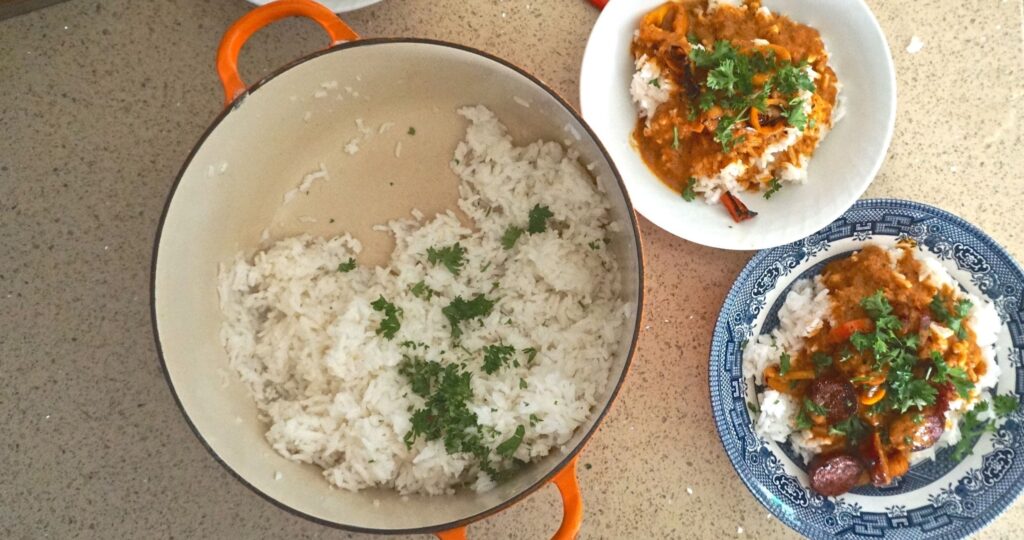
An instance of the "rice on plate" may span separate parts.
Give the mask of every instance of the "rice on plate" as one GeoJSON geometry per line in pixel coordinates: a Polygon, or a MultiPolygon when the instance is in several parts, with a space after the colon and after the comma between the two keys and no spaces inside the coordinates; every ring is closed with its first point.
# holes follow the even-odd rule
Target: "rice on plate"
{"type": "Polygon", "coordinates": [[[807,465],[811,488],[824,495],[838,495],[867,482],[880,487],[903,475],[912,464],[935,457],[937,450],[954,445],[953,457],[959,460],[996,416],[1017,407],[1013,396],[985,396],[999,380],[995,346],[1001,323],[994,304],[964,291],[935,257],[908,243],[890,248],[873,245],[828,263],[821,274],[795,282],[778,310],[778,326],[747,343],[742,354],[743,372],[754,386],[757,402],[750,405],[757,435],[780,444],[788,442],[807,465]]]}
{"type": "Polygon", "coordinates": [[[525,464],[558,450],[589,416],[608,380],[612,357],[626,330],[629,309],[621,297],[618,264],[606,245],[621,226],[611,218],[610,204],[572,152],[551,141],[515,146],[505,128],[488,109],[478,106],[458,110],[470,123],[450,165],[459,178],[459,207],[473,222],[470,227],[451,212],[428,219],[418,212],[380,227],[393,235],[396,244],[387,267],[359,266],[360,241],[347,234],[330,238],[301,236],[283,239],[248,259],[240,253],[234,263],[221,269],[219,291],[224,321],[221,336],[232,366],[253,393],[270,445],[285,458],[320,466],[328,483],[349,490],[388,486],[402,493],[442,494],[464,485],[484,492],[525,464]]]}

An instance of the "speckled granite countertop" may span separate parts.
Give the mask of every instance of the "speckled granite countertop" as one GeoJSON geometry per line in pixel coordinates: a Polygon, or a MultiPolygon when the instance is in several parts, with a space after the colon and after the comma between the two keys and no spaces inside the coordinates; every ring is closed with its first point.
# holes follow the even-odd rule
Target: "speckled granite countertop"
{"type": "MultiPolygon", "coordinates": [[[[159,2],[75,0],[0,23],[0,266],[0,414],[5,432],[0,447],[0,536],[8,538],[75,537],[360,538],[311,523],[277,509],[232,479],[201,446],[180,416],[158,366],[148,310],[149,268],[153,237],[164,199],[183,160],[221,106],[221,96],[212,61],[222,31],[250,7],[239,0],[170,0],[159,2]]],[[[718,441],[709,410],[706,368],[712,324],[730,283],[751,254],[711,250],[674,238],[641,219],[648,258],[647,322],[633,370],[614,409],[583,455],[580,474],[587,508],[581,538],[793,537],[793,533],[768,516],[736,477],[718,441]]],[[[869,0],[892,44],[899,84],[899,112],[890,155],[867,195],[910,198],[940,206],[972,221],[1024,260],[1024,164],[1020,101],[1024,94],[1021,0],[883,2],[869,0]],[[914,34],[925,44],[916,55],[905,50],[914,34]]],[[[501,55],[535,73],[576,104],[578,67],[596,11],[582,0],[390,0],[344,17],[365,36],[429,36],[461,42],[501,55]]],[[[322,45],[323,36],[308,22],[281,22],[255,36],[241,55],[249,80],[322,45]]],[[[545,488],[519,505],[471,528],[475,538],[544,538],[553,531],[561,508],[553,488],[545,488]]],[[[989,538],[1024,538],[1024,502],[1019,502],[979,536],[989,538]]]]}

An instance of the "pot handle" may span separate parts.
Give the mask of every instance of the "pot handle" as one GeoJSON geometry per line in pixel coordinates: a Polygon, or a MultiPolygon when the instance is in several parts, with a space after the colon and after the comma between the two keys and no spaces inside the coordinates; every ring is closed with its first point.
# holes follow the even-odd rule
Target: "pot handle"
{"type": "MultiPolygon", "coordinates": [[[[559,491],[563,502],[563,518],[559,528],[551,540],[571,540],[575,539],[583,521],[583,504],[577,477],[578,454],[560,471],[550,481],[555,484],[559,491]]],[[[438,540],[467,540],[467,526],[436,533],[438,540]]]]}
{"type": "Polygon", "coordinates": [[[247,88],[238,71],[237,60],[243,45],[254,33],[273,22],[289,17],[298,16],[310,18],[324,29],[330,37],[329,47],[345,41],[358,39],[358,35],[329,9],[311,0],[278,0],[254,9],[240,18],[228,28],[222,39],[218,49],[216,66],[224,91],[226,107],[231,105],[234,100],[246,92],[247,88]]]}

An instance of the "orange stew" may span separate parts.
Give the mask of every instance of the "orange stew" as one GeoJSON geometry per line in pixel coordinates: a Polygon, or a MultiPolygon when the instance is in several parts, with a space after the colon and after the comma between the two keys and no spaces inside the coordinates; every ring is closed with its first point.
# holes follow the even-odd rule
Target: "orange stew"
{"type": "Polygon", "coordinates": [[[633,133],[634,145],[650,169],[665,183],[691,201],[695,190],[716,195],[729,190],[727,185],[711,189],[696,182],[695,178],[714,178],[730,163],[741,162],[746,168],[735,180],[734,190],[778,189],[780,173],[787,165],[801,169],[829,127],[838,91],[837,81],[818,31],[761,8],[759,0],[751,0],[741,7],[723,5],[709,11],[707,0],[687,0],[665,3],[643,17],[631,49],[639,69],[644,62],[653,63],[660,75],[646,83],[667,90],[667,100],[659,104],[651,117],[640,117],[633,133]],[[761,163],[760,157],[773,153],[771,163],[761,163]]]}
{"type": "Polygon", "coordinates": [[[821,279],[829,290],[832,311],[827,323],[808,338],[802,350],[765,370],[766,386],[794,397],[800,405],[797,429],[808,429],[822,450],[808,468],[812,488],[825,495],[836,495],[860,484],[886,485],[908,471],[910,452],[934,446],[946,427],[945,413],[950,401],[960,398],[971,401],[977,398],[974,385],[987,369],[967,315],[972,306],[948,286],[937,288],[924,279],[925,266],[913,256],[911,246],[903,246],[895,263],[886,249],[874,245],[827,265],[821,279]]]}

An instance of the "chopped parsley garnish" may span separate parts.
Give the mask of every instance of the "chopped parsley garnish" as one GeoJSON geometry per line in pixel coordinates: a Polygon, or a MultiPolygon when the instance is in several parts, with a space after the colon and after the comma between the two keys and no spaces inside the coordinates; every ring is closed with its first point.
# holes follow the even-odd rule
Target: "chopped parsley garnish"
{"type": "Polygon", "coordinates": [[[592,250],[596,251],[600,249],[601,247],[601,242],[597,241],[592,241],[588,243],[588,247],[592,250]]]}
{"type": "Polygon", "coordinates": [[[806,128],[808,122],[808,118],[804,109],[804,100],[799,98],[795,98],[790,100],[787,107],[783,108],[782,114],[786,119],[788,124],[802,131],[806,128]]]}
{"type": "Polygon", "coordinates": [[[529,420],[531,427],[535,425],[540,422],[540,418],[535,414],[530,414],[529,419],[529,420]]]}
{"type": "Polygon", "coordinates": [[[443,264],[453,275],[458,275],[465,263],[465,258],[466,250],[458,242],[453,245],[438,249],[432,248],[428,248],[427,253],[428,261],[435,266],[439,263],[443,264]]]}
{"type": "Polygon", "coordinates": [[[996,395],[993,400],[993,408],[996,415],[1001,418],[1004,418],[1013,414],[1019,408],[1019,401],[1018,397],[1012,394],[1004,394],[1000,395],[996,395]]]}
{"type": "Polygon", "coordinates": [[[759,415],[760,414],[760,410],[757,404],[751,401],[747,401],[746,405],[751,414],[755,415],[759,415]]]}
{"type": "Polygon", "coordinates": [[[371,307],[376,311],[384,313],[384,318],[376,330],[376,334],[380,335],[389,340],[393,339],[401,326],[400,318],[403,312],[402,309],[389,302],[381,295],[379,298],[371,303],[371,307]]]}
{"type": "Polygon", "coordinates": [[[537,204],[530,210],[529,214],[527,230],[530,234],[536,234],[545,232],[547,229],[547,220],[554,216],[549,207],[537,204]]]}
{"type": "Polygon", "coordinates": [[[809,429],[814,425],[807,413],[806,409],[803,407],[801,407],[796,417],[795,422],[795,426],[797,430],[805,430],[809,429]]]}
{"type": "Polygon", "coordinates": [[[346,262],[339,264],[337,271],[340,273],[346,273],[351,271],[355,269],[357,265],[355,259],[350,257],[346,262]]]}
{"type": "Polygon", "coordinates": [[[660,80],[659,78],[655,78],[650,80],[648,84],[657,88],[661,88],[660,80]]]}
{"type": "Polygon", "coordinates": [[[968,398],[970,392],[975,386],[964,369],[959,367],[949,365],[940,353],[936,351],[931,351],[931,359],[934,365],[931,380],[937,383],[948,383],[952,384],[956,391],[957,395],[964,399],[968,398]]]}
{"type": "Polygon", "coordinates": [[[1019,405],[1018,397],[1010,393],[993,396],[992,411],[997,418],[992,418],[985,420],[980,419],[980,414],[989,410],[989,402],[981,401],[970,411],[965,414],[960,423],[961,440],[956,444],[952,453],[952,458],[957,461],[966,456],[984,433],[996,431],[996,419],[1002,419],[1014,413],[1019,405]]]}
{"type": "Polygon", "coordinates": [[[507,345],[490,345],[484,348],[484,356],[483,371],[488,374],[494,374],[508,363],[515,351],[514,347],[507,345]]]}
{"type": "Polygon", "coordinates": [[[478,294],[468,301],[458,296],[442,309],[442,313],[446,316],[450,324],[452,337],[457,338],[462,335],[462,331],[459,325],[463,322],[489,315],[495,304],[495,301],[488,299],[482,294],[478,294]]]}
{"type": "Polygon", "coordinates": [[[527,389],[528,385],[526,380],[520,377],[519,382],[519,388],[522,389],[527,389]]]}
{"type": "Polygon", "coordinates": [[[806,64],[802,63],[795,65],[786,61],[778,69],[772,79],[772,86],[784,94],[793,94],[802,90],[810,92],[815,92],[815,86],[805,68],[806,64]]]}
{"type": "Polygon", "coordinates": [[[938,393],[936,387],[929,381],[915,376],[913,369],[918,364],[917,349],[919,340],[916,334],[901,335],[903,323],[893,313],[892,307],[882,289],[861,300],[861,305],[871,318],[875,328],[873,332],[856,332],[850,337],[850,341],[857,350],[862,352],[870,351],[874,358],[874,366],[877,371],[888,367],[886,383],[887,392],[884,398],[871,407],[879,412],[891,409],[904,412],[913,407],[922,408],[935,403],[938,393]]]}
{"type": "Polygon", "coordinates": [[[959,340],[964,340],[967,336],[967,331],[963,324],[964,320],[968,315],[973,305],[969,300],[964,299],[956,302],[952,313],[947,309],[945,301],[939,292],[932,299],[930,306],[933,315],[941,322],[953,331],[956,336],[959,340]]]}
{"type": "Polygon", "coordinates": [[[455,364],[450,364],[439,370],[434,363],[418,360],[411,360],[402,364],[399,372],[408,377],[416,392],[427,399],[424,407],[414,411],[410,418],[411,428],[402,438],[409,449],[421,436],[428,441],[442,440],[448,454],[465,453],[473,455],[478,461],[481,469],[494,479],[501,478],[506,471],[498,471],[491,462],[490,450],[483,440],[484,427],[479,425],[477,416],[469,409],[468,404],[472,399],[471,374],[455,364]]]}
{"type": "Polygon", "coordinates": [[[495,450],[498,454],[505,458],[510,459],[523,441],[525,433],[525,427],[522,425],[518,425],[514,434],[503,442],[499,444],[495,450]]]}
{"type": "Polygon", "coordinates": [[[860,419],[855,414],[845,420],[836,423],[829,427],[829,435],[840,435],[846,437],[848,444],[855,444],[864,437],[867,431],[866,427],[860,419]]]}
{"type": "Polygon", "coordinates": [[[791,367],[791,358],[789,354],[785,352],[783,352],[780,357],[780,369],[779,374],[784,376],[790,371],[791,367]]]}
{"type": "Polygon", "coordinates": [[[804,406],[807,411],[812,414],[816,416],[827,416],[828,412],[825,408],[814,401],[808,398],[804,398],[804,406]]]}
{"type": "Polygon", "coordinates": [[[444,369],[440,363],[428,361],[418,358],[405,357],[403,361],[399,366],[399,373],[407,378],[414,393],[422,397],[427,398],[430,396],[431,390],[444,369]]]}
{"type": "Polygon", "coordinates": [[[416,135],[416,128],[414,127],[409,127],[408,131],[407,132],[408,135],[412,136],[416,135]]]}
{"type": "Polygon", "coordinates": [[[768,185],[768,189],[764,192],[763,196],[766,200],[771,199],[774,194],[781,190],[782,186],[781,182],[776,178],[773,177],[770,181],[768,185]]]}
{"type": "Polygon", "coordinates": [[[988,410],[988,402],[982,401],[964,415],[960,423],[961,438],[954,448],[952,454],[952,458],[956,461],[962,460],[970,451],[983,434],[987,432],[993,432],[995,429],[994,421],[990,420],[984,421],[979,418],[980,414],[988,410]]]}
{"type": "Polygon", "coordinates": [[[527,366],[530,366],[535,360],[538,353],[537,349],[530,347],[532,348],[523,349],[522,352],[527,355],[527,366]]]}
{"type": "Polygon", "coordinates": [[[512,249],[519,238],[525,232],[522,228],[515,226],[509,226],[505,231],[501,239],[501,243],[504,249],[508,250],[512,249]]]}
{"type": "Polygon", "coordinates": [[[833,361],[832,360],[831,356],[821,352],[815,352],[811,357],[812,362],[814,365],[815,372],[818,373],[825,368],[831,365],[833,361]]]}
{"type": "Polygon", "coordinates": [[[717,105],[723,112],[714,133],[714,138],[726,153],[744,140],[746,136],[736,137],[735,130],[741,123],[749,121],[754,108],[761,112],[768,110],[767,99],[771,94],[789,104],[781,108],[783,116],[790,125],[801,130],[806,128],[807,118],[803,108],[803,99],[798,96],[803,91],[813,92],[815,87],[803,63],[795,65],[788,61],[779,61],[773,52],[756,51],[751,54],[744,54],[726,40],[718,40],[711,49],[693,46],[689,53],[689,60],[695,67],[708,70],[696,106],[705,113],[717,105]],[[772,73],[770,78],[758,85],[754,83],[755,74],[772,73]]]}
{"type": "Polygon", "coordinates": [[[695,200],[697,195],[695,191],[696,180],[693,176],[687,179],[686,185],[683,188],[681,194],[684,201],[691,202],[695,200]]]}
{"type": "Polygon", "coordinates": [[[437,292],[426,285],[424,281],[420,281],[411,286],[410,291],[413,295],[419,298],[426,300],[430,300],[437,292]]]}

